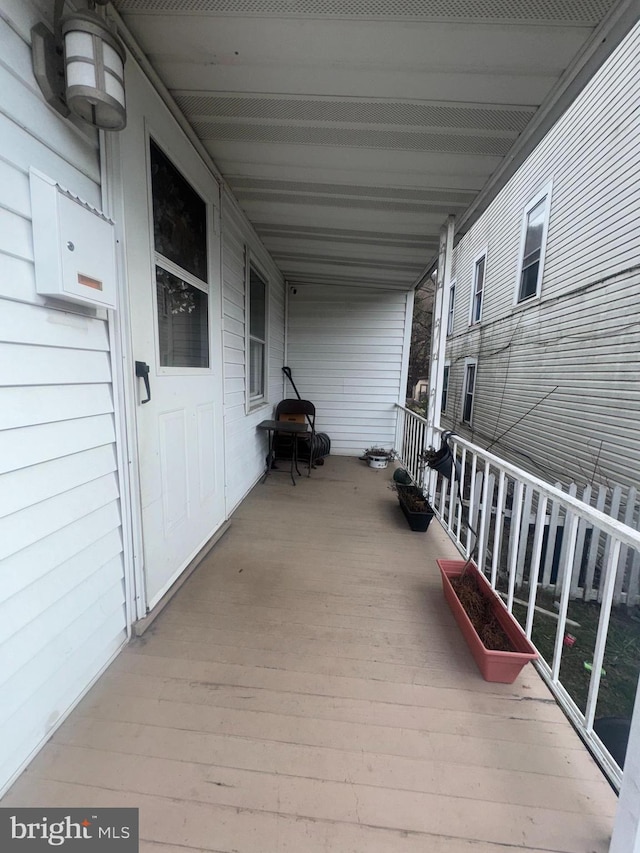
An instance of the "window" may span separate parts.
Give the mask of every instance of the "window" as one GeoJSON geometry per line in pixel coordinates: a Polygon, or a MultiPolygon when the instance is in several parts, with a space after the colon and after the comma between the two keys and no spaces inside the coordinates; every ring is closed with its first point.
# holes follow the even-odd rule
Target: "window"
{"type": "Polygon", "coordinates": [[[454,281],[450,286],[449,293],[449,298],[447,322],[447,336],[451,336],[453,332],[454,316],[455,294],[456,285],[454,281]]]}
{"type": "Polygon", "coordinates": [[[539,295],[541,286],[546,238],[548,227],[551,191],[550,184],[525,207],[522,231],[516,297],[518,303],[539,295]]]}
{"type": "Polygon", "coordinates": [[[448,390],[450,370],[450,365],[445,363],[443,374],[442,392],[441,401],[441,412],[445,414],[447,406],[448,390]]]}
{"type": "Polygon", "coordinates": [[[463,399],[462,422],[470,424],[472,417],[477,366],[477,361],[467,360],[465,364],[465,375],[463,399]]]}
{"type": "Polygon", "coordinates": [[[165,368],[209,368],[208,266],[207,253],[207,209],[204,201],[154,142],[150,140],[150,159],[155,260],[158,346],[159,366],[165,368]]]}
{"type": "Polygon", "coordinates": [[[266,280],[261,275],[249,259],[248,265],[247,299],[248,357],[248,404],[250,408],[265,398],[267,364],[267,297],[268,289],[266,280]]]}
{"type": "Polygon", "coordinates": [[[472,301],[471,318],[470,323],[472,324],[480,322],[482,312],[483,294],[485,277],[486,263],[486,251],[474,261],[473,284],[472,301]]]}

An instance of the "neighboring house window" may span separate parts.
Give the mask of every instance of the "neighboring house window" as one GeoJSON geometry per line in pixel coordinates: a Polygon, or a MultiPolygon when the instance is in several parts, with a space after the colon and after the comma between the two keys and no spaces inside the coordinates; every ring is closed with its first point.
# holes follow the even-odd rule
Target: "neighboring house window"
{"type": "Polygon", "coordinates": [[[463,399],[462,422],[470,424],[472,419],[474,396],[476,380],[477,362],[468,360],[465,366],[465,374],[463,399]]]}
{"type": "Polygon", "coordinates": [[[448,390],[450,370],[450,365],[445,363],[443,374],[442,394],[441,399],[441,412],[445,414],[447,406],[448,390]]]}
{"type": "Polygon", "coordinates": [[[453,332],[454,318],[455,292],[456,286],[455,282],[451,284],[449,291],[448,318],[447,316],[447,336],[451,336],[453,332]]]}
{"type": "Polygon", "coordinates": [[[267,305],[268,287],[266,281],[249,259],[248,264],[247,298],[248,358],[248,402],[250,407],[265,399],[267,358],[267,305]]]}
{"type": "Polygon", "coordinates": [[[522,230],[521,243],[518,271],[516,302],[520,302],[539,295],[542,278],[545,248],[549,217],[551,190],[550,184],[525,207],[522,230]]]}
{"type": "Polygon", "coordinates": [[[483,295],[485,278],[486,264],[486,252],[485,252],[477,258],[474,264],[472,304],[471,320],[471,324],[480,322],[482,311],[483,295]]]}

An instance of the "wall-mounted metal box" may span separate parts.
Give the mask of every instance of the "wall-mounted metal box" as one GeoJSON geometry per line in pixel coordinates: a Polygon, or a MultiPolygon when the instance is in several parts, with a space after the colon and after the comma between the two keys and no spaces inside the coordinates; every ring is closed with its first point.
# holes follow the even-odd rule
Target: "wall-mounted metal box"
{"type": "Polygon", "coordinates": [[[30,182],[36,287],[38,293],[77,303],[109,308],[116,308],[116,273],[115,230],[114,223],[100,211],[62,187],[52,179],[31,168],[30,182]]]}

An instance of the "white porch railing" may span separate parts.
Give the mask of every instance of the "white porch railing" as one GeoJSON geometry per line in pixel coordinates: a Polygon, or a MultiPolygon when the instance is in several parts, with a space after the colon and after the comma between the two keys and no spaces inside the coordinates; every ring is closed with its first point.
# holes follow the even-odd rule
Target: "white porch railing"
{"type": "MultiPolygon", "coordinates": [[[[450,445],[461,470],[460,482],[443,478],[420,462],[428,427],[427,421],[399,405],[398,453],[402,463],[425,491],[440,521],[465,558],[472,556],[542,654],[537,667],[564,709],[615,785],[619,787],[623,773],[605,744],[612,745],[603,725],[612,717],[631,719],[640,665],[640,623],[634,622],[627,606],[614,606],[614,600],[634,605],[640,562],[640,533],[627,524],[548,483],[454,435],[450,445]]],[[[435,445],[439,448],[441,431],[435,430],[435,445]]]]}

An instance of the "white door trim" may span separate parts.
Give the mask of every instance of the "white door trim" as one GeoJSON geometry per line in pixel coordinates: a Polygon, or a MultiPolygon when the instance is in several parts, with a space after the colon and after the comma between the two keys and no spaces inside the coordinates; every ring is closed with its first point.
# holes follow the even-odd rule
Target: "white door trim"
{"type": "Polygon", "coordinates": [[[138,462],[137,434],[135,417],[136,395],[130,324],[129,323],[127,277],[126,267],[123,199],[121,179],[119,141],[117,134],[101,132],[102,191],[105,209],[114,220],[116,229],[117,295],[118,310],[112,313],[113,325],[111,361],[114,397],[118,414],[116,418],[116,442],[121,490],[121,502],[124,556],[125,562],[125,596],[127,607],[128,635],[131,636],[133,623],[145,616],[148,610],[144,582],[144,557],[142,538],[142,516],[138,462]]]}

